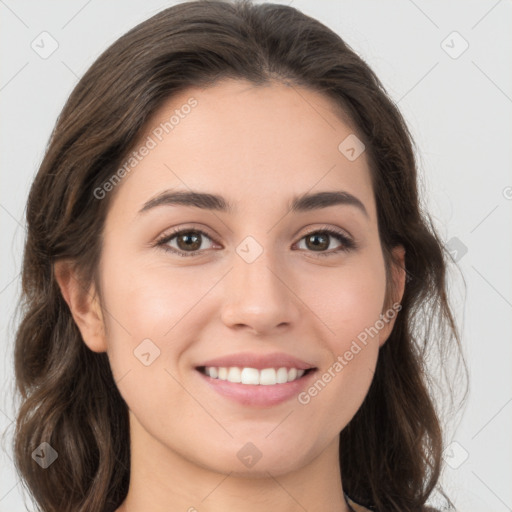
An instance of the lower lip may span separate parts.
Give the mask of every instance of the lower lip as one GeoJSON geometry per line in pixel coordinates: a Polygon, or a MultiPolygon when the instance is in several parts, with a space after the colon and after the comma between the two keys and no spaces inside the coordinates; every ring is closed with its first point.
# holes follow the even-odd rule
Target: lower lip
{"type": "Polygon", "coordinates": [[[229,398],[243,405],[261,407],[267,407],[277,405],[286,401],[296,396],[308,385],[315,374],[317,370],[311,371],[294,381],[281,384],[269,385],[251,385],[231,382],[210,377],[197,370],[197,372],[211,388],[220,394],[229,398]]]}

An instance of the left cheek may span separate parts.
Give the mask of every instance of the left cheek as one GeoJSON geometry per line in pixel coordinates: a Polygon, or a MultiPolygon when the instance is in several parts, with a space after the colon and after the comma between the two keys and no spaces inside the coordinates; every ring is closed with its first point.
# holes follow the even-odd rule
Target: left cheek
{"type": "Polygon", "coordinates": [[[357,336],[366,329],[374,325],[379,318],[384,298],[385,286],[385,280],[377,268],[373,272],[368,267],[360,271],[356,269],[349,269],[321,282],[315,281],[315,287],[310,290],[310,300],[319,316],[329,328],[340,349],[353,338],[357,336]]]}

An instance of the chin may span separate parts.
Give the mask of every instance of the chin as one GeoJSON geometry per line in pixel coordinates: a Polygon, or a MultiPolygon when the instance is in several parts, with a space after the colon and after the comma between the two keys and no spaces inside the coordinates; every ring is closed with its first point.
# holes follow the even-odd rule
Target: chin
{"type": "Polygon", "coordinates": [[[222,453],[218,453],[211,456],[216,460],[216,464],[212,467],[211,460],[203,462],[210,470],[243,478],[268,478],[269,474],[275,476],[286,474],[296,470],[307,462],[305,454],[299,454],[297,448],[291,448],[284,451],[282,446],[277,449],[268,444],[260,449],[256,447],[257,443],[253,444],[248,442],[240,446],[237,446],[234,450],[228,449],[222,453]]]}

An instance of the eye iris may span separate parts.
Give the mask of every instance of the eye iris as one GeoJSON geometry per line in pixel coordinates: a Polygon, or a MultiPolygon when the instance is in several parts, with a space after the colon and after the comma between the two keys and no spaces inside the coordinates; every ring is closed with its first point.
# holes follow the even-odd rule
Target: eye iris
{"type": "Polygon", "coordinates": [[[186,250],[198,250],[201,245],[201,240],[200,242],[201,234],[196,234],[192,231],[188,232],[185,232],[177,236],[177,240],[178,248],[186,250]],[[183,247],[180,241],[186,240],[188,241],[193,240],[193,244],[186,243],[183,247]]]}
{"type": "Polygon", "coordinates": [[[315,240],[315,242],[313,242],[312,248],[317,249],[327,249],[329,245],[329,239],[328,241],[329,235],[327,234],[319,233],[315,233],[306,237],[306,243],[309,248],[309,244],[310,240],[315,240]],[[324,243],[320,242],[319,244],[317,241],[319,238],[323,238],[324,242],[324,243]]]}

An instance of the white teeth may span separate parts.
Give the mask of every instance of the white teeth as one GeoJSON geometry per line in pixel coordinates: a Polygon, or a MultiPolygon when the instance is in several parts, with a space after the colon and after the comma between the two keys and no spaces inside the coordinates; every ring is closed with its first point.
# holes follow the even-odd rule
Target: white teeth
{"type": "Polygon", "coordinates": [[[240,383],[241,381],[241,372],[240,368],[236,367],[230,367],[228,370],[227,380],[230,382],[235,383],[240,383]]]}
{"type": "Polygon", "coordinates": [[[272,368],[266,368],[268,369],[263,369],[258,373],[260,374],[259,379],[259,384],[262,385],[273,385],[277,383],[276,374],[276,370],[272,368]]]}
{"type": "Polygon", "coordinates": [[[287,368],[286,368],[282,367],[284,368],[279,368],[276,375],[276,379],[277,383],[281,384],[282,383],[286,383],[288,380],[288,372],[287,368]]]}
{"type": "Polygon", "coordinates": [[[259,380],[260,379],[258,370],[251,368],[243,368],[241,372],[241,382],[244,384],[248,384],[257,385],[260,383],[259,380]]]}
{"type": "Polygon", "coordinates": [[[243,368],[235,367],[205,367],[204,373],[210,377],[235,383],[240,383],[250,385],[269,385],[282,384],[296,380],[304,375],[305,371],[304,369],[290,368],[290,369],[283,367],[277,369],[271,368],[267,368],[260,370],[248,367],[243,368]]]}

